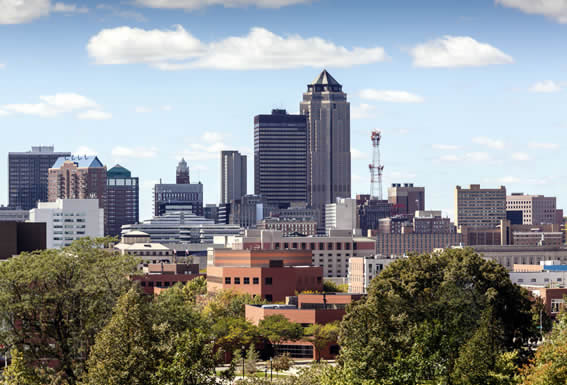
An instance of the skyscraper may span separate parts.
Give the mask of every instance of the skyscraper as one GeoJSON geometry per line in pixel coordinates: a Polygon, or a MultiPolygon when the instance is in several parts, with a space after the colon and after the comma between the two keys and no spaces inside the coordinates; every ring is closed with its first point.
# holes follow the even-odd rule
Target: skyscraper
{"type": "Polygon", "coordinates": [[[273,110],[271,115],[259,115],[254,118],[254,170],[255,194],[260,195],[271,205],[281,208],[289,207],[291,202],[298,201],[305,202],[307,198],[307,134],[306,117],[302,115],[295,115],[287,114],[285,110],[273,110]]]}
{"type": "Polygon", "coordinates": [[[71,154],[67,152],[54,152],[54,146],[34,146],[30,152],[10,152],[8,156],[9,170],[8,194],[9,198],[9,207],[13,209],[24,210],[29,210],[36,207],[37,201],[47,201],[48,197],[48,171],[58,158],[64,156],[70,156],[71,154]]]}
{"type": "Polygon", "coordinates": [[[350,142],[350,105],[347,101],[347,94],[342,92],[342,86],[324,69],[319,76],[308,86],[307,92],[303,94],[303,100],[300,104],[300,114],[307,116],[308,140],[308,201],[314,207],[324,209],[325,204],[335,202],[338,197],[351,198],[351,165],[350,142]]]}
{"type": "Polygon", "coordinates": [[[404,184],[393,184],[388,190],[388,202],[393,205],[393,207],[397,214],[409,215],[413,216],[416,211],[421,211],[425,210],[425,187],[415,187],[413,183],[406,183],[404,184]]]}
{"type": "Polygon", "coordinates": [[[64,157],[59,157],[48,171],[48,202],[54,202],[58,199],[98,199],[100,208],[104,208],[104,199],[106,188],[107,169],[96,156],[66,156],[64,157]]]}
{"type": "Polygon", "coordinates": [[[106,225],[105,234],[112,236],[120,236],[122,225],[139,223],[139,181],[137,177],[132,177],[130,171],[120,165],[116,165],[107,171],[107,186],[105,199],[106,199],[105,207],[106,211],[106,225]]]}
{"type": "Polygon", "coordinates": [[[182,159],[179,163],[176,170],[176,184],[190,184],[190,176],[189,167],[183,157],[182,159]]]}
{"type": "Polygon", "coordinates": [[[496,227],[500,225],[501,220],[506,219],[506,188],[502,186],[496,189],[481,189],[479,185],[472,184],[469,189],[463,188],[456,186],[455,191],[455,224],[458,228],[459,226],[480,227],[496,227]]]}
{"type": "Polygon", "coordinates": [[[233,200],[237,200],[247,194],[247,158],[245,155],[241,155],[238,151],[221,151],[221,179],[220,204],[230,203],[233,200]]]}

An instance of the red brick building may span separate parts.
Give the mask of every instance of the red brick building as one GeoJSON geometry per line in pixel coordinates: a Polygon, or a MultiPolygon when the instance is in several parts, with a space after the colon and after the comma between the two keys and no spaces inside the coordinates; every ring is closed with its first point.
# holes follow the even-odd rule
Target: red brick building
{"type": "Polygon", "coordinates": [[[565,304],[564,296],[567,296],[567,288],[529,288],[530,292],[531,292],[533,297],[537,298],[541,298],[544,305],[544,309],[550,317],[555,318],[558,314],[564,308],[565,304]]]}
{"type": "Polygon", "coordinates": [[[140,285],[144,293],[149,294],[159,294],[160,291],[168,288],[180,282],[184,284],[198,277],[206,275],[199,273],[199,265],[195,264],[188,265],[186,264],[150,264],[144,268],[145,275],[132,276],[132,280],[140,282],[140,285]]]}

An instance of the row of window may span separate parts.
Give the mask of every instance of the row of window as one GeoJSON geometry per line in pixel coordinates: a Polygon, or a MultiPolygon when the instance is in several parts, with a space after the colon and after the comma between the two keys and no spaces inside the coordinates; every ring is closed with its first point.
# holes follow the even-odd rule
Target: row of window
{"type": "MultiPolygon", "coordinates": [[[[243,277],[242,281],[244,285],[246,285],[250,284],[250,277],[243,277]]],[[[234,277],[233,283],[236,285],[241,283],[241,278],[239,277],[234,277]]],[[[265,280],[265,284],[268,285],[272,285],[272,278],[270,277],[266,277],[265,280]]],[[[256,285],[259,284],[259,278],[257,277],[253,277],[252,280],[252,284],[256,285]]],[[[231,284],[233,278],[229,277],[225,277],[225,284],[231,284]]]]}

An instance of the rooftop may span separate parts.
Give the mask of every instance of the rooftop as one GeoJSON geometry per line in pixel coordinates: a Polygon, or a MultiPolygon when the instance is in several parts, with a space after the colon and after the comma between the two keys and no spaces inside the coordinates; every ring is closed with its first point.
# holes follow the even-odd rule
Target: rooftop
{"type": "Polygon", "coordinates": [[[72,155],[70,156],[63,156],[58,158],[51,168],[59,168],[66,162],[73,162],[77,167],[82,168],[100,168],[104,167],[100,161],[97,156],[89,156],[91,155],[79,156],[72,155]]]}

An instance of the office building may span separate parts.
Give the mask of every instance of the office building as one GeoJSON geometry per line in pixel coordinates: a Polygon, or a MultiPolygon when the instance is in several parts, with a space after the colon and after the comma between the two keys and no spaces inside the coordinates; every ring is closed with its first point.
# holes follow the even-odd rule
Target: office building
{"type": "Polygon", "coordinates": [[[558,223],[556,212],[556,197],[546,197],[542,195],[525,195],[521,193],[514,193],[511,195],[506,197],[506,210],[512,212],[516,212],[520,211],[522,214],[522,224],[527,225],[554,224],[558,223]]]}
{"type": "Polygon", "coordinates": [[[456,228],[455,226],[448,217],[443,217],[441,211],[433,210],[428,211],[416,211],[413,220],[413,231],[416,233],[456,233],[456,228]]]}
{"type": "Polygon", "coordinates": [[[444,249],[452,246],[456,246],[462,244],[462,234],[458,233],[434,233],[430,234],[410,233],[394,233],[384,234],[380,233],[376,235],[376,253],[388,257],[399,257],[414,253],[418,254],[429,253],[437,249],[444,249]]]}
{"type": "Polygon", "coordinates": [[[97,156],[68,156],[66,157],[59,157],[48,171],[48,202],[55,202],[59,199],[67,200],[70,199],[97,199],[99,203],[99,208],[104,208],[104,200],[106,189],[107,168],[100,161],[97,156]]]}
{"type": "Polygon", "coordinates": [[[351,198],[351,165],[350,142],[350,104],[347,100],[347,94],[342,91],[342,86],[324,69],[315,80],[307,86],[307,91],[303,95],[303,100],[300,104],[300,114],[307,116],[308,142],[307,154],[308,158],[308,170],[307,181],[308,201],[312,207],[324,209],[326,204],[335,202],[337,198],[351,198]]]}
{"type": "Polygon", "coordinates": [[[8,156],[8,196],[9,202],[8,207],[15,209],[27,211],[36,207],[38,201],[48,201],[48,171],[60,157],[67,157],[72,154],[68,152],[55,152],[53,146],[34,146],[30,152],[10,152],[8,156]]]}
{"type": "Polygon", "coordinates": [[[455,224],[458,228],[459,226],[482,227],[495,227],[499,225],[501,220],[506,219],[506,188],[502,186],[496,189],[483,189],[477,184],[472,184],[469,189],[456,186],[455,191],[455,224]]]}
{"type": "Polygon", "coordinates": [[[6,259],[24,252],[32,252],[38,250],[42,250],[46,249],[46,223],[29,223],[13,221],[0,221],[0,259],[6,259]]]}
{"type": "Polygon", "coordinates": [[[0,222],[5,221],[24,222],[29,219],[29,210],[12,209],[11,207],[0,206],[0,222]]]}
{"type": "Polygon", "coordinates": [[[240,199],[242,196],[247,195],[247,156],[241,154],[237,151],[221,151],[221,180],[220,203],[223,204],[229,203],[234,200],[240,199]]]}
{"type": "Polygon", "coordinates": [[[30,210],[30,222],[35,223],[46,223],[46,246],[48,249],[65,247],[69,245],[74,241],[86,237],[96,238],[104,236],[104,210],[99,207],[99,201],[96,199],[58,199],[54,202],[40,202],[37,208],[30,210]]]}
{"type": "Polygon", "coordinates": [[[388,202],[393,205],[393,208],[397,214],[406,215],[414,215],[415,211],[421,210],[421,211],[425,210],[425,187],[415,187],[413,183],[407,183],[403,184],[395,183],[388,190],[388,202]]]}
{"type": "Polygon", "coordinates": [[[317,233],[324,234],[325,230],[324,225],[321,218],[322,217],[320,209],[309,207],[307,207],[307,202],[292,202],[289,208],[283,209],[278,209],[270,208],[270,217],[275,218],[279,218],[280,220],[291,221],[295,220],[298,221],[315,221],[317,224],[317,233]]]}
{"type": "Polygon", "coordinates": [[[296,219],[296,218],[291,219],[276,217],[267,217],[257,224],[256,228],[260,230],[274,230],[281,231],[284,236],[313,236],[317,234],[317,222],[311,218],[296,219]]]}
{"type": "Polygon", "coordinates": [[[230,205],[230,216],[229,223],[231,224],[238,225],[243,228],[255,228],[260,221],[269,215],[270,209],[272,207],[263,196],[250,194],[241,197],[240,199],[232,201],[230,205]]]}
{"type": "Polygon", "coordinates": [[[184,158],[182,158],[177,167],[176,172],[176,184],[190,184],[190,173],[189,168],[184,158]]]}
{"type": "Polygon", "coordinates": [[[343,230],[352,231],[357,228],[357,211],[356,200],[351,198],[337,198],[335,203],[330,203],[325,205],[325,223],[326,233],[329,234],[331,230],[343,230]]]}
{"type": "Polygon", "coordinates": [[[165,184],[161,183],[154,186],[154,216],[160,216],[171,212],[182,211],[192,213],[198,216],[203,216],[203,186],[200,182],[196,184],[165,184]]]}
{"type": "Polygon", "coordinates": [[[284,110],[273,110],[271,115],[257,115],[254,119],[254,176],[255,194],[263,196],[269,204],[281,208],[289,207],[292,201],[307,201],[307,134],[306,117],[302,115],[290,115],[284,110]]]}
{"type": "Polygon", "coordinates": [[[105,234],[112,236],[120,236],[122,225],[136,223],[139,221],[139,178],[131,176],[131,172],[120,165],[116,165],[107,172],[107,182],[105,210],[106,220],[105,234]]]}
{"type": "Polygon", "coordinates": [[[380,219],[387,218],[395,214],[392,204],[385,200],[372,199],[369,195],[356,195],[357,204],[358,228],[360,228],[362,235],[367,236],[369,233],[378,229],[380,219]]]}
{"type": "Polygon", "coordinates": [[[350,258],[349,262],[348,285],[348,289],[349,293],[367,294],[372,279],[378,275],[383,269],[396,260],[392,258],[385,258],[379,255],[372,255],[374,256],[355,257],[350,258]]]}

